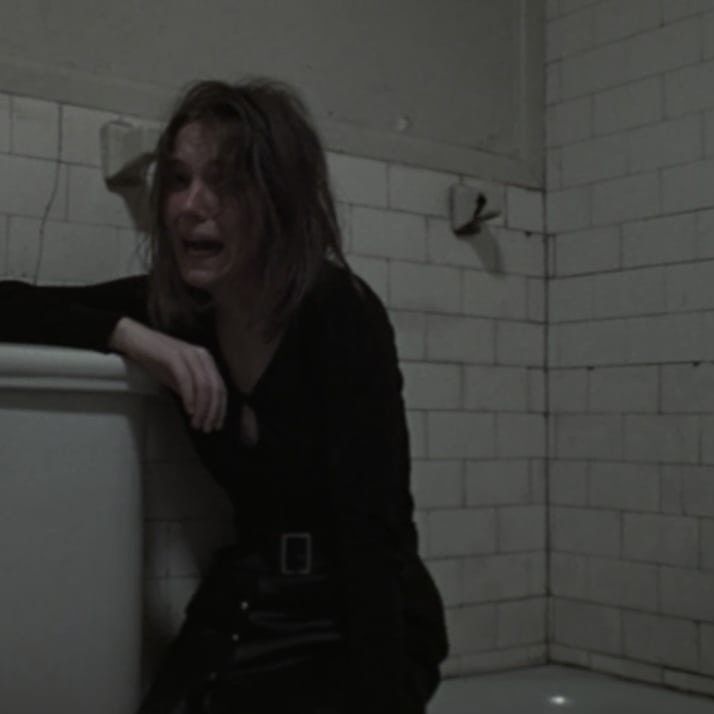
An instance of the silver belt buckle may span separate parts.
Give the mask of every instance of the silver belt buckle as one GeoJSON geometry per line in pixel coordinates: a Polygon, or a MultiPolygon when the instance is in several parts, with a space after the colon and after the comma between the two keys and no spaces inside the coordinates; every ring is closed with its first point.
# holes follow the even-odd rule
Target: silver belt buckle
{"type": "Polygon", "coordinates": [[[310,574],[312,570],[312,538],[310,532],[292,532],[281,534],[281,543],[280,566],[282,574],[291,575],[303,575],[310,574]]]}

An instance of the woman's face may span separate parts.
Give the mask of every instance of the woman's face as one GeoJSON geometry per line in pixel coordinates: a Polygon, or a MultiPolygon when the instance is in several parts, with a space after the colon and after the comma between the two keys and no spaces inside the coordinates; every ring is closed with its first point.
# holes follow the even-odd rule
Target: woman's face
{"type": "Polygon", "coordinates": [[[222,294],[230,294],[231,290],[222,290],[242,280],[249,284],[254,277],[256,247],[254,239],[250,238],[245,228],[245,222],[240,199],[226,174],[225,166],[219,160],[219,145],[213,132],[204,124],[193,122],[183,126],[176,135],[173,151],[169,159],[164,207],[164,219],[181,277],[190,286],[206,290],[219,300],[222,294]]]}

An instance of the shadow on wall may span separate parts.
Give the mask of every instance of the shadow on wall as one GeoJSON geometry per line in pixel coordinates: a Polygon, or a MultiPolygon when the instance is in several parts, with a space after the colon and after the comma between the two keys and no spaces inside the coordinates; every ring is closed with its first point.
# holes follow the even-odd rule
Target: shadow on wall
{"type": "Polygon", "coordinates": [[[484,269],[488,272],[495,275],[499,275],[503,274],[504,270],[502,254],[496,238],[488,225],[484,225],[479,234],[466,240],[478,256],[484,269]]]}

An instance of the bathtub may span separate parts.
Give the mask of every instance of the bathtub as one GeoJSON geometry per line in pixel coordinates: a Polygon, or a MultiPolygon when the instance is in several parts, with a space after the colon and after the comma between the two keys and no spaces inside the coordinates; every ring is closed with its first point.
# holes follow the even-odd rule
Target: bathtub
{"type": "Polygon", "coordinates": [[[575,668],[555,665],[548,665],[469,677],[444,680],[428,709],[428,714],[693,714],[712,714],[714,710],[714,699],[682,693],[662,687],[626,681],[615,677],[575,668]]]}
{"type": "Polygon", "coordinates": [[[131,714],[138,699],[141,638],[141,585],[142,577],[141,502],[142,400],[157,389],[146,376],[116,356],[71,349],[0,344],[0,655],[0,700],[2,710],[14,714],[131,714]]]}

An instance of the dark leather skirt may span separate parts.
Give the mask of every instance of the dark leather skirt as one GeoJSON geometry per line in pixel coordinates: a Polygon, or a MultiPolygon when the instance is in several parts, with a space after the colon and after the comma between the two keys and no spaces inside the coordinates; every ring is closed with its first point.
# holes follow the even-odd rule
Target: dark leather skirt
{"type": "MultiPolygon", "coordinates": [[[[282,576],[254,555],[246,557],[234,548],[219,550],[212,567],[187,608],[187,617],[179,635],[172,644],[138,714],[345,714],[352,710],[353,682],[339,627],[334,616],[334,598],[329,579],[318,573],[282,576]]],[[[405,713],[422,714],[439,681],[438,665],[427,667],[414,661],[408,663],[407,680],[400,688],[408,700],[404,702],[405,713]]]]}
{"type": "MultiPolygon", "coordinates": [[[[337,647],[293,662],[291,666],[285,667],[283,658],[280,666],[271,671],[269,665],[255,677],[241,677],[239,685],[232,687],[216,680],[213,669],[216,664],[215,642],[210,634],[186,626],[171,647],[140,709],[139,714],[254,714],[345,714],[350,711],[350,687],[346,659],[337,647]]],[[[438,667],[427,668],[413,661],[407,673],[406,693],[410,701],[407,706],[408,713],[426,712],[426,705],[436,689],[440,679],[438,667]]]]}

